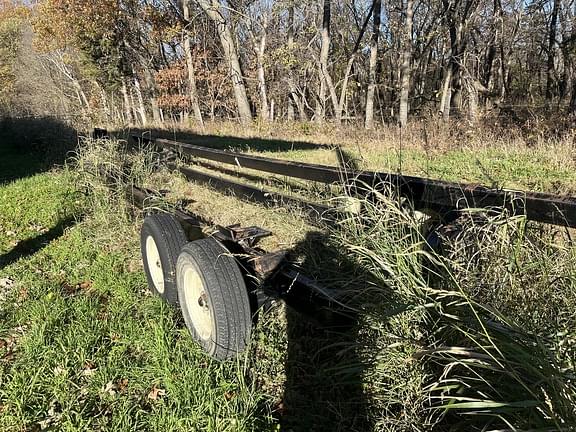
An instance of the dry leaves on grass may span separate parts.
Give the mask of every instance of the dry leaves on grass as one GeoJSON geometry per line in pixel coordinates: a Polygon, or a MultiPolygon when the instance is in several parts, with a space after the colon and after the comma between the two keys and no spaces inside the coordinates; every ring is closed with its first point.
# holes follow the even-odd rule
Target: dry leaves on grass
{"type": "Polygon", "coordinates": [[[19,301],[23,301],[27,299],[29,293],[27,288],[23,287],[19,290],[18,295],[18,299],[19,301]]]}
{"type": "Polygon", "coordinates": [[[0,361],[11,362],[14,358],[15,348],[16,342],[16,338],[13,336],[8,336],[8,337],[0,339],[0,361]]]}
{"type": "Polygon", "coordinates": [[[69,296],[73,296],[81,292],[89,292],[92,287],[92,281],[83,281],[74,285],[73,285],[65,281],[60,284],[65,295],[69,296]]]}
{"type": "Polygon", "coordinates": [[[0,288],[9,288],[13,286],[14,284],[14,279],[13,279],[9,277],[2,277],[4,278],[0,278],[0,288]]]}
{"type": "Polygon", "coordinates": [[[119,393],[125,392],[128,386],[128,380],[127,378],[123,378],[115,382],[111,381],[110,381],[101,389],[101,393],[107,394],[111,396],[113,396],[119,393]]]}
{"type": "Polygon", "coordinates": [[[94,363],[90,361],[86,361],[82,370],[81,374],[86,377],[92,376],[96,373],[97,369],[94,363]]]}
{"type": "Polygon", "coordinates": [[[67,376],[68,374],[68,370],[65,368],[61,366],[56,366],[53,370],[54,375],[57,376],[67,376]]]}
{"type": "Polygon", "coordinates": [[[55,430],[61,421],[62,415],[60,403],[56,400],[53,400],[50,405],[50,407],[47,412],[47,417],[43,420],[42,420],[37,423],[37,427],[39,427],[39,430],[55,430]]]}
{"type": "Polygon", "coordinates": [[[155,383],[151,390],[148,394],[148,399],[153,400],[158,400],[160,397],[165,396],[166,392],[163,388],[159,388],[155,383]]]}
{"type": "Polygon", "coordinates": [[[39,224],[33,224],[29,226],[30,230],[34,231],[38,233],[45,233],[49,231],[49,229],[39,224]]]}

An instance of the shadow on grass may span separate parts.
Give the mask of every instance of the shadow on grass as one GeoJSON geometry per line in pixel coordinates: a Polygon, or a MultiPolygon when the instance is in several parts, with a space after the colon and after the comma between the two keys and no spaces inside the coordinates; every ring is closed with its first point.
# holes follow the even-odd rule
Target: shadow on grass
{"type": "Polygon", "coordinates": [[[26,177],[48,170],[55,165],[63,164],[69,151],[73,150],[77,142],[78,134],[74,128],[60,120],[49,117],[27,117],[23,118],[0,118],[0,184],[26,177]]]}
{"type": "Polygon", "coordinates": [[[281,152],[295,150],[312,150],[332,147],[307,142],[297,141],[277,140],[258,138],[246,138],[227,136],[205,135],[196,134],[191,132],[177,131],[170,131],[159,129],[132,129],[127,131],[119,131],[114,133],[119,137],[127,140],[131,134],[142,136],[148,138],[160,138],[184,142],[190,144],[218,149],[243,151],[252,150],[266,152],[281,152]]]}
{"type": "MultiPolygon", "coordinates": [[[[363,376],[366,366],[360,358],[361,342],[359,335],[360,325],[356,314],[334,302],[313,294],[306,290],[299,291],[295,284],[284,297],[288,306],[287,313],[288,348],[285,360],[286,381],[282,403],[277,411],[282,431],[364,431],[374,429],[369,413],[370,402],[363,385],[363,376]]],[[[323,286],[333,286],[337,289],[346,288],[344,280],[362,280],[362,273],[341,252],[331,245],[327,235],[320,232],[311,232],[293,251],[292,255],[304,255],[305,259],[301,266],[304,273],[320,278],[323,286]]],[[[348,300],[337,296],[347,305],[348,300]]]]}
{"type": "Polygon", "coordinates": [[[74,217],[68,217],[61,220],[53,227],[47,231],[37,236],[20,241],[12,250],[4,254],[0,255],[0,270],[20,259],[34,254],[42,249],[52,241],[62,236],[67,228],[76,224],[78,219],[74,217]]]}

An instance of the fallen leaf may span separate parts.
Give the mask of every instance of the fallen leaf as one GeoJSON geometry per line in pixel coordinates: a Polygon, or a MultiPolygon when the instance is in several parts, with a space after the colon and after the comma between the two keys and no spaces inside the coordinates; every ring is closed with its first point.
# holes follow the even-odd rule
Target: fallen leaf
{"type": "Polygon", "coordinates": [[[87,290],[91,288],[92,286],[92,282],[90,281],[84,281],[77,284],[77,287],[82,290],[87,290]]]}
{"type": "Polygon", "coordinates": [[[72,285],[67,282],[62,282],[61,285],[61,287],[64,292],[64,294],[69,295],[74,295],[76,292],[77,291],[75,286],[72,285]]]}
{"type": "Polygon", "coordinates": [[[109,381],[101,390],[102,393],[106,393],[112,396],[116,394],[117,386],[111,381],[109,381]]]}
{"type": "Polygon", "coordinates": [[[47,413],[48,417],[43,420],[38,422],[39,427],[40,425],[40,430],[53,429],[61,420],[62,415],[61,411],[61,407],[59,403],[54,400],[51,404],[49,409],[47,413]]]}
{"type": "Polygon", "coordinates": [[[71,284],[66,281],[61,282],[61,286],[64,292],[64,294],[69,295],[76,295],[78,292],[83,291],[89,291],[92,286],[92,282],[90,281],[83,281],[74,285],[71,284]]]}
{"type": "Polygon", "coordinates": [[[224,395],[225,399],[229,401],[235,397],[235,393],[233,392],[225,392],[224,395]]]}
{"type": "Polygon", "coordinates": [[[128,379],[124,378],[122,379],[121,379],[117,385],[118,389],[120,392],[124,392],[126,389],[128,385],[128,379]]]}
{"type": "Polygon", "coordinates": [[[166,393],[166,391],[165,390],[158,387],[157,387],[155,383],[153,387],[151,390],[148,395],[148,399],[155,400],[156,400],[160,397],[164,396],[166,393]]]}
{"type": "Polygon", "coordinates": [[[34,224],[30,226],[30,229],[39,233],[43,233],[48,231],[48,229],[39,224],[34,224]]]}
{"type": "Polygon", "coordinates": [[[4,355],[1,360],[5,361],[6,362],[12,362],[14,359],[15,355],[13,350],[8,350],[4,355]]]}
{"type": "Polygon", "coordinates": [[[18,295],[18,299],[21,301],[26,300],[28,297],[28,290],[24,287],[20,289],[18,295]]]}
{"type": "Polygon", "coordinates": [[[13,286],[14,284],[14,280],[8,277],[3,277],[5,278],[0,278],[0,288],[9,288],[13,286]]]}
{"type": "Polygon", "coordinates": [[[8,351],[11,350],[12,350],[12,348],[15,344],[15,337],[11,336],[9,336],[9,337],[1,339],[0,340],[0,349],[4,349],[8,351]]]}
{"type": "Polygon", "coordinates": [[[53,369],[53,372],[56,377],[57,376],[63,375],[63,376],[67,375],[67,369],[61,366],[58,366],[53,369]]]}
{"type": "Polygon", "coordinates": [[[84,364],[81,374],[84,376],[91,376],[96,373],[97,368],[96,368],[94,363],[90,361],[86,361],[84,364]]]}

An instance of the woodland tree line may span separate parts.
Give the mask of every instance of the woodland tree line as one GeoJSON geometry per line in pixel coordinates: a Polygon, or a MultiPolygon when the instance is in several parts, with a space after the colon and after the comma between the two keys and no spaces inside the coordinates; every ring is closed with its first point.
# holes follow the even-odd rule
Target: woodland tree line
{"type": "Polygon", "coordinates": [[[40,0],[32,4],[18,0],[0,0],[0,116],[38,115],[77,116],[99,122],[143,125],[168,121],[188,121],[200,124],[207,120],[236,119],[242,122],[285,120],[351,122],[371,128],[378,124],[398,122],[403,126],[412,117],[465,118],[473,122],[484,113],[509,107],[539,107],[569,114],[576,114],[576,0],[136,0],[40,0]]]}

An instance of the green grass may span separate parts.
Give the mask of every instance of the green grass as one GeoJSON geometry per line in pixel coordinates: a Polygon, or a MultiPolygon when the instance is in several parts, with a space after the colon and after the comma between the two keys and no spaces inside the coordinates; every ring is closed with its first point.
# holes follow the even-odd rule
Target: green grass
{"type": "MultiPolygon", "coordinates": [[[[26,176],[17,173],[15,182],[0,184],[0,284],[0,430],[137,430],[268,431],[282,430],[349,431],[478,430],[550,430],[574,428],[576,395],[573,378],[576,361],[576,257],[570,234],[502,215],[458,220],[454,237],[445,226],[443,257],[427,249],[415,214],[388,195],[328,233],[304,224],[297,216],[244,203],[163,172],[150,176],[151,155],[130,159],[113,144],[105,148],[85,143],[73,167],[26,176]],[[122,197],[111,193],[94,174],[94,164],[104,162],[111,167],[132,162],[131,180],[157,187],[162,184],[171,190],[170,199],[193,198],[192,208],[222,223],[244,222],[278,230],[277,240],[265,244],[272,248],[289,247],[297,264],[324,285],[345,290],[343,300],[356,310],[351,327],[343,333],[310,324],[299,314],[279,304],[259,315],[249,352],[235,361],[218,364],[204,355],[190,337],[178,312],[149,294],[140,261],[139,242],[140,215],[130,211],[122,197]]],[[[485,149],[478,151],[439,152],[430,166],[454,180],[465,180],[479,156],[487,165],[488,155],[509,179],[530,179],[550,186],[563,175],[560,155],[550,163],[525,150],[516,160],[511,149],[485,149]]],[[[429,162],[412,149],[414,164],[429,162]]],[[[289,154],[297,158],[305,157],[302,150],[289,154]]]]}
{"type": "MultiPolygon", "coordinates": [[[[134,260],[138,253],[137,238],[122,240],[123,244],[102,244],[96,231],[105,229],[94,216],[89,215],[31,256],[26,255],[0,270],[3,300],[0,307],[0,400],[0,430],[36,430],[48,426],[58,430],[273,430],[275,426],[266,404],[266,395],[256,389],[250,379],[245,358],[229,364],[217,364],[206,357],[192,341],[176,312],[148,293],[143,273],[134,260]],[[154,399],[153,388],[162,390],[154,399]]],[[[86,200],[76,192],[72,173],[52,171],[0,186],[0,227],[14,234],[1,238],[0,255],[9,251],[14,242],[38,235],[38,227],[52,227],[65,215],[81,216],[86,210],[86,200]]]]}
{"type": "MultiPolygon", "coordinates": [[[[390,194],[379,194],[376,203],[365,203],[364,214],[346,219],[343,229],[334,233],[351,259],[364,268],[370,284],[356,288],[356,302],[373,331],[372,343],[366,346],[373,360],[367,368],[368,383],[389,380],[391,359],[407,352],[414,366],[422,368],[408,383],[422,385],[412,393],[418,398],[403,406],[420,408],[408,418],[413,428],[420,422],[439,429],[449,425],[468,430],[572,430],[576,425],[576,387],[573,380],[576,349],[576,323],[573,312],[576,299],[576,281],[574,248],[568,233],[527,223],[523,218],[504,214],[489,216],[477,211],[440,230],[444,252],[441,256],[428,247],[417,217],[390,194]]],[[[409,386],[402,388],[375,385],[375,398],[384,411],[394,413],[393,400],[408,401],[409,397],[398,398],[409,386]]]]}

